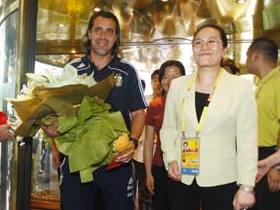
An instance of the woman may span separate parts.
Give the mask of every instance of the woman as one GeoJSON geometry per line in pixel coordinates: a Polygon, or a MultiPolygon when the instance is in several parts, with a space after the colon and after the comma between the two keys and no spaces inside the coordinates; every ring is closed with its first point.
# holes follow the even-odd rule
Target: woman
{"type": "Polygon", "coordinates": [[[160,134],[165,166],[168,171],[168,187],[169,205],[171,210],[227,210],[241,210],[249,208],[254,204],[254,194],[253,190],[257,168],[256,113],[256,104],[252,88],[249,82],[226,72],[220,65],[227,48],[227,39],[223,29],[215,25],[205,25],[198,29],[194,35],[193,42],[193,53],[197,68],[197,72],[190,76],[178,78],[172,83],[168,93],[162,128],[160,134]],[[183,149],[183,143],[187,143],[188,149],[183,149]]]}
{"type": "Polygon", "coordinates": [[[145,128],[144,155],[144,161],[146,173],[146,184],[148,191],[154,195],[153,197],[152,204],[155,210],[164,210],[168,209],[167,202],[167,197],[166,184],[167,174],[164,168],[163,160],[162,156],[162,152],[160,148],[160,144],[159,133],[162,125],[163,117],[166,95],[168,91],[170,84],[173,79],[186,74],[183,64],[178,61],[174,60],[169,60],[162,64],[159,71],[159,81],[161,85],[163,95],[151,101],[146,113],[145,128]],[[155,148],[154,157],[153,152],[155,138],[157,140],[155,148]]]}

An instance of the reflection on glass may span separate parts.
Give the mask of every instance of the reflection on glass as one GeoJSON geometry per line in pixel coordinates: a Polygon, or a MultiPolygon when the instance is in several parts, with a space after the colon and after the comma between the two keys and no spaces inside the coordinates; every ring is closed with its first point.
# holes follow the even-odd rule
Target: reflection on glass
{"type": "Polygon", "coordinates": [[[43,139],[43,134],[39,131],[34,138],[33,143],[33,151],[32,158],[33,162],[32,181],[32,200],[51,201],[58,202],[59,198],[59,185],[57,171],[53,167],[51,161],[51,152],[50,143],[43,139]]]}
{"type": "MultiPolygon", "coordinates": [[[[3,110],[8,116],[10,121],[13,115],[11,107],[8,107],[6,102],[3,98],[11,97],[15,97],[16,79],[17,43],[17,37],[18,29],[17,25],[18,15],[17,11],[6,18],[0,26],[0,85],[1,89],[0,94],[0,110],[3,110]]],[[[2,210],[15,209],[15,196],[16,192],[15,188],[16,180],[16,163],[14,154],[16,153],[16,144],[13,142],[2,142],[0,145],[0,189],[1,187],[0,195],[0,209],[2,210]]],[[[1,3],[5,3],[2,0],[1,3]]]]}
{"type": "MultiPolygon", "coordinates": [[[[53,205],[59,207],[59,182],[57,170],[52,166],[52,160],[50,143],[44,136],[41,130],[33,137],[32,160],[32,184],[31,207],[36,209],[43,207],[47,210],[50,205],[49,209],[53,209],[53,205]]],[[[62,68],[36,61],[35,64],[35,73],[47,75],[47,74],[58,75],[62,74],[62,68]]],[[[46,60],[41,57],[42,60],[46,60]]]]}

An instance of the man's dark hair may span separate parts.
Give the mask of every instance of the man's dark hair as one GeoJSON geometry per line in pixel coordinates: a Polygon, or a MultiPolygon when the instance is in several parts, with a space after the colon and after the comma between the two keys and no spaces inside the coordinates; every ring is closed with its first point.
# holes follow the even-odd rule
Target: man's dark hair
{"type": "Polygon", "coordinates": [[[151,75],[151,79],[152,81],[155,75],[159,75],[159,70],[157,69],[153,71],[151,75]]]}
{"type": "Polygon", "coordinates": [[[278,57],[278,47],[276,43],[272,40],[266,37],[260,37],[255,39],[254,39],[252,43],[249,48],[249,51],[252,52],[258,52],[262,54],[265,58],[277,63],[278,57]]]}
{"type": "Polygon", "coordinates": [[[97,17],[102,17],[111,19],[115,22],[117,39],[112,48],[111,54],[116,56],[118,53],[118,49],[120,45],[120,27],[119,22],[116,16],[112,13],[108,11],[104,11],[103,10],[93,13],[89,20],[87,29],[85,34],[84,34],[82,43],[84,48],[85,48],[87,56],[90,52],[91,46],[91,42],[88,37],[88,31],[90,31],[92,29],[94,21],[97,17]]]}

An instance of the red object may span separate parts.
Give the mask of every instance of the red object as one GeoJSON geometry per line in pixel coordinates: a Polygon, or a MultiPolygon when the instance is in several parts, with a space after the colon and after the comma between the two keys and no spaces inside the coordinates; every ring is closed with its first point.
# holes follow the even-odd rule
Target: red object
{"type": "Polygon", "coordinates": [[[8,119],[4,112],[0,112],[0,125],[7,124],[8,120],[8,119]]]}
{"type": "Polygon", "coordinates": [[[122,165],[122,162],[118,162],[114,161],[116,160],[116,156],[111,162],[111,163],[108,164],[106,168],[107,170],[111,170],[119,167],[122,165]]]}
{"type": "Polygon", "coordinates": [[[162,153],[160,143],[160,133],[159,133],[162,126],[164,116],[165,102],[166,98],[162,96],[163,97],[158,97],[150,102],[149,106],[146,112],[145,125],[148,125],[153,127],[155,131],[157,139],[154,153],[153,160],[152,164],[159,167],[164,167],[162,153]]]}

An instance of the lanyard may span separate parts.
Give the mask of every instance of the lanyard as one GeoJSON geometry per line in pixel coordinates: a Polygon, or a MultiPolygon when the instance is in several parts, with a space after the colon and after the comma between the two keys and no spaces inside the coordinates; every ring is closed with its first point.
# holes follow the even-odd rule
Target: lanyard
{"type": "MultiPolygon", "coordinates": [[[[213,89],[209,95],[208,99],[206,100],[208,101],[207,105],[204,106],[200,119],[196,128],[196,135],[198,136],[202,128],[202,125],[204,121],[207,111],[208,113],[208,108],[213,97],[215,91],[217,87],[219,81],[223,73],[222,69],[221,71],[220,69],[219,72],[216,78],[215,79],[213,86],[213,89]]],[[[181,125],[183,136],[185,136],[186,126],[183,113],[185,113],[185,96],[181,101],[181,110],[180,108],[181,114],[181,125]]],[[[187,86],[187,90],[189,91],[194,87],[198,76],[196,72],[191,78],[190,81],[187,86]]]]}

